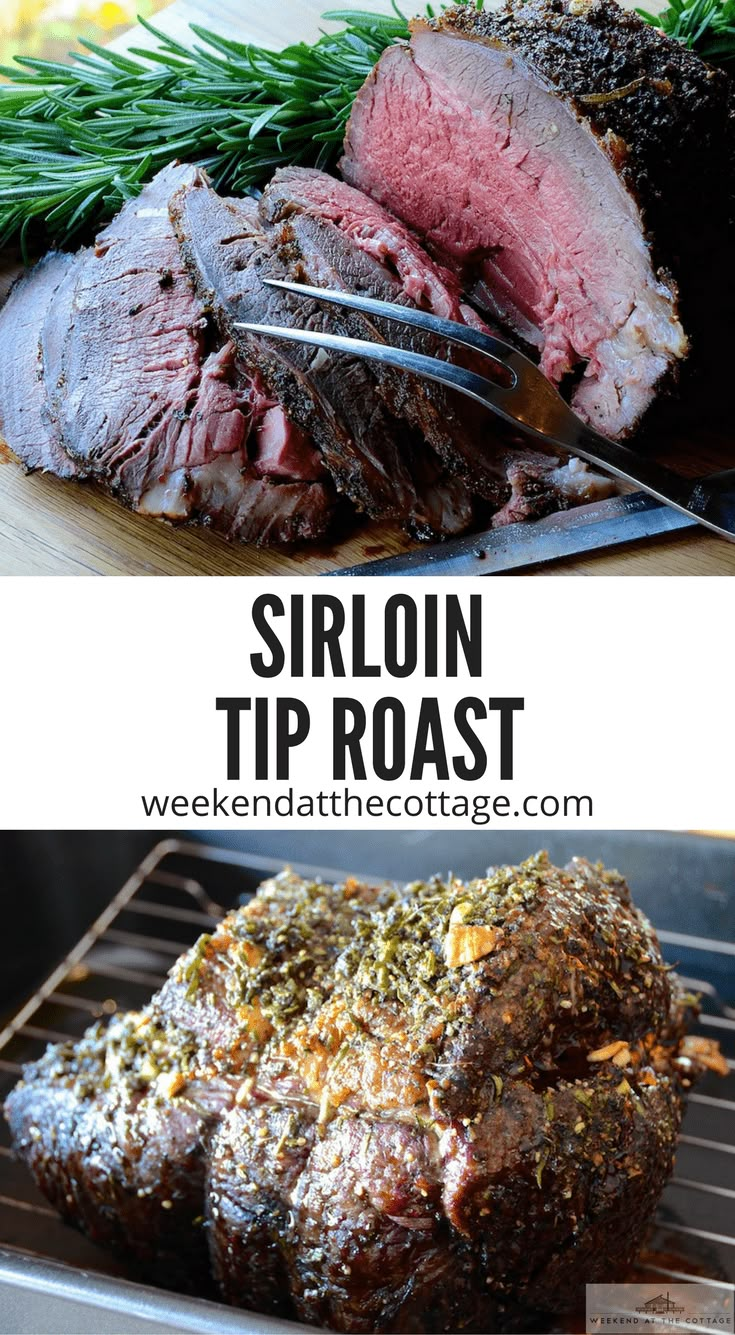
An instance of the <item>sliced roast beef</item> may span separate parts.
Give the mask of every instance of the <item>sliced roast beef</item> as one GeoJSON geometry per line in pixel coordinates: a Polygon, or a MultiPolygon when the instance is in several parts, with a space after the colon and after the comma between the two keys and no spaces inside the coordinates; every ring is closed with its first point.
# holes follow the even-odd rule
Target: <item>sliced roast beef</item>
{"type": "Polygon", "coordinates": [[[473,5],[454,9],[433,22],[414,21],[410,46],[389,47],[354,103],[341,167],[346,178],[406,221],[474,296],[538,352],[543,370],[555,381],[577,377],[571,402],[580,414],[609,436],[628,435],[688,353],[688,340],[679,316],[680,292],[689,323],[694,319],[699,285],[691,280],[692,262],[702,265],[711,226],[723,237],[725,208],[722,176],[731,160],[731,128],[728,124],[729,80],[610,0],[512,0],[500,12],[477,12],[473,5]]]}
{"type": "Polygon", "coordinates": [[[70,321],[64,308],[50,322],[50,335],[58,363],[47,387],[50,411],[67,449],[89,470],[115,488],[127,502],[136,507],[144,498],[148,483],[159,479],[150,476],[147,440],[154,428],[163,439],[170,421],[184,428],[187,418],[186,410],[196,392],[204,356],[204,316],[178,259],[166,211],[170,191],[190,175],[191,168],[173,166],[160,173],[137,199],[127,204],[98,238],[95,247],[81,253],[70,296],[70,321]]]}
{"type": "MultiPolygon", "coordinates": [[[[312,443],[286,416],[281,406],[267,400],[257,377],[243,370],[232,343],[208,355],[201,367],[197,391],[182,417],[168,416],[150,432],[144,459],[145,483],[136,507],[141,513],[182,521],[198,520],[231,538],[263,545],[291,544],[325,535],[334,510],[334,497],[312,443]]],[[[123,463],[119,474],[125,478],[139,463],[139,457],[123,463]]]]}
{"type": "MultiPolygon", "coordinates": [[[[301,281],[427,309],[439,316],[487,330],[487,326],[462,299],[457,279],[447,270],[432,262],[414,235],[382,207],[357,190],[317,170],[290,168],[278,171],[260,200],[260,214],[266,225],[287,224],[299,241],[301,281]]],[[[426,436],[449,473],[463,477],[469,487],[492,504],[494,526],[540,516],[557,509],[611,494],[615,486],[575,459],[570,465],[556,455],[533,450],[478,405],[427,380],[372,364],[384,401],[426,436]]],[[[436,357],[458,361],[485,376],[492,375],[492,362],[421,331],[375,317],[363,317],[368,337],[436,357]]]]}
{"type": "Polygon", "coordinates": [[[167,210],[172,194],[194,176],[194,168],[173,166],[160,173],[101,233],[94,248],[80,253],[60,304],[49,312],[41,340],[47,355],[47,420],[65,449],[86,473],[102,481],[135,510],[179,522],[201,522],[230,537],[262,543],[288,543],[324,535],[333,510],[333,496],[312,444],[292,425],[230,345],[213,336],[185,268],[167,210]],[[273,425],[280,421],[280,447],[264,453],[260,441],[260,424],[267,412],[273,425]]]}
{"type": "Polygon", "coordinates": [[[201,173],[174,198],[170,212],[201,301],[213,312],[224,335],[233,338],[250,364],[256,366],[265,383],[303,429],[311,432],[338,487],[369,515],[394,518],[422,536],[463,530],[472,518],[472,503],[460,479],[443,478],[419,434],[391,413],[379,393],[371,367],[357,359],[331,355],[294,344],[282,344],[239,330],[238,322],[296,325],[366,336],[366,326],[360,317],[338,314],[266,286],[264,278],[311,275],[310,260],[290,222],[286,222],[267,236],[253,216],[253,202],[220,199],[201,173]]]}
{"type": "Polygon", "coordinates": [[[448,319],[474,322],[477,318],[471,308],[462,305],[460,285],[455,274],[431,259],[417,239],[397,218],[361,191],[322,171],[294,166],[277,170],[264,192],[259,205],[260,215],[265,224],[281,221],[304,211],[332,223],[353,240],[359,250],[375,259],[398,279],[406,299],[416,306],[448,319]]]}
{"type": "MultiPolygon", "coordinates": [[[[484,413],[453,393],[414,377],[353,358],[275,342],[237,329],[239,321],[304,325],[402,345],[453,359],[456,351],[431,336],[267,288],[264,277],[284,277],[422,306],[454,320],[483,324],[462,298],[457,277],[430,258],[410,231],[367,196],[319,171],[281,170],[260,200],[221,200],[199,169],[172,164],[128,203],[91,246],[74,256],[52,255],[19,282],[0,320],[0,335],[13,343],[0,374],[0,411],[9,443],[28,466],[99,481],[137,512],[175,522],[205,524],[230,538],[278,546],[325,535],[337,502],[332,482],[369,515],[399,522],[421,539],[460,533],[474,521],[494,516],[496,524],[541,514],[568,503],[565,465],[527,449],[520,464],[515,446],[484,413]],[[32,393],[18,393],[24,365],[32,393]]],[[[579,474],[572,489],[576,499],[599,488],[599,478],[579,474]]]]}
{"type": "Polygon", "coordinates": [[[16,283],[0,313],[0,435],[28,470],[40,469],[68,478],[79,474],[78,466],[62,447],[58,435],[46,416],[46,393],[41,333],[44,322],[58,300],[58,293],[74,266],[74,257],[62,252],[52,252],[16,283]]]}
{"type": "MultiPolygon", "coordinates": [[[[413,236],[395,219],[364,194],[322,172],[291,168],[277,172],[260,201],[260,217],[273,228],[282,223],[298,243],[301,281],[381,299],[401,305],[419,306],[464,324],[458,281],[432,261],[413,236]]],[[[480,407],[430,381],[372,363],[370,369],[391,412],[403,418],[425,437],[451,472],[464,478],[470,488],[497,505],[507,487],[498,431],[493,432],[493,419],[480,407]]],[[[354,324],[358,335],[453,361],[472,359],[467,353],[424,332],[363,314],[354,324]]],[[[492,364],[475,357],[479,373],[492,373],[492,364]]],[[[338,326],[346,321],[333,310],[327,315],[338,326]]]]}
{"type": "MultiPolygon", "coordinates": [[[[84,248],[66,264],[66,269],[56,290],[53,301],[41,318],[39,344],[42,373],[41,400],[41,416],[54,452],[58,456],[72,458],[65,449],[58,414],[57,406],[64,393],[64,376],[63,357],[66,340],[74,323],[73,306],[75,287],[79,268],[87,252],[84,248]]],[[[89,469],[86,464],[78,459],[72,459],[79,477],[88,476],[89,469]]]]}

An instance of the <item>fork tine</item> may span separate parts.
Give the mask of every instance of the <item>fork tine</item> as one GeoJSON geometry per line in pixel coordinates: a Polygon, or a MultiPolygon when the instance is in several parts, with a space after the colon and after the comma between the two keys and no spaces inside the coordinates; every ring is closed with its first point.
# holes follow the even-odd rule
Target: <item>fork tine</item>
{"type": "Polygon", "coordinates": [[[422,376],[457,390],[487,407],[502,417],[515,428],[519,427],[518,419],[502,406],[502,396],[512,393],[511,388],[500,385],[452,363],[385,344],[380,344],[354,338],[302,329],[238,322],[234,327],[251,333],[284,339],[334,351],[345,352],[422,376]]]}
{"type": "MultiPolygon", "coordinates": [[[[259,336],[273,337],[325,349],[348,353],[422,376],[459,391],[487,407],[513,428],[564,451],[568,450],[623,480],[637,485],[658,501],[663,501],[725,538],[735,542],[735,494],[731,488],[712,486],[706,478],[690,483],[656,462],[636,455],[628,447],[606,439],[576,417],[549,383],[540,417],[538,412],[529,413],[523,402],[529,377],[519,378],[514,386],[503,386],[454,364],[390,345],[303,329],[242,322],[233,326],[259,336]],[[549,393],[556,396],[563,415],[545,425],[543,408],[549,406],[549,393]],[[521,402],[514,413],[507,406],[517,404],[520,395],[521,402]]],[[[541,373],[534,367],[534,374],[542,381],[541,373]]]]}
{"type": "Polygon", "coordinates": [[[469,347],[505,366],[511,366],[521,356],[515,348],[493,335],[486,334],[480,330],[418,309],[364,296],[287,281],[265,278],[264,284],[300,295],[318,299],[336,305],[383,317],[403,324],[420,328],[441,336],[457,344],[469,347]]]}

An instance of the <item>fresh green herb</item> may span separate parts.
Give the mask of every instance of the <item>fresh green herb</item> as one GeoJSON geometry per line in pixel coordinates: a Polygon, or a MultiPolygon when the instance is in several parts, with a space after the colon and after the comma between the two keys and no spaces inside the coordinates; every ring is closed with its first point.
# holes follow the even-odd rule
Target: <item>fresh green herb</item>
{"type": "MultiPolygon", "coordinates": [[[[460,904],[465,925],[498,925],[531,906],[540,891],[548,864],[544,854],[526,861],[520,868],[501,867],[485,878],[466,883],[436,879],[411,885],[407,897],[357,922],[352,939],[336,965],[344,995],[349,1003],[370,994],[381,1003],[398,1002],[406,1011],[413,1028],[419,1030],[427,1020],[442,1016],[449,998],[456,1014],[463,986],[472,987],[474,983],[456,969],[448,967],[444,950],[452,912],[460,904]]],[[[461,1003],[455,1023],[463,1023],[461,1003]]]]}
{"type": "Polygon", "coordinates": [[[156,42],[124,56],[89,43],[73,65],[23,57],[16,58],[19,68],[0,68],[12,82],[0,84],[0,246],[18,235],[25,244],[37,230],[59,243],[68,243],[84,229],[112,216],[156,171],[175,158],[200,163],[210,172],[216,186],[237,194],[265,182],[278,166],[297,163],[325,167],[335,161],[355,95],[387,45],[408,37],[407,21],[397,10],[393,17],[357,11],[337,11],[323,16],[346,24],[341,32],[323,35],[315,44],[297,43],[276,54],[256,45],[239,43],[194,25],[191,46],[175,41],[142,19],[141,26],[156,42]]]}
{"type": "Polygon", "coordinates": [[[187,982],[186,997],[188,1001],[193,1000],[198,990],[202,965],[207,955],[207,950],[212,938],[212,933],[201,935],[189,954],[189,958],[181,965],[183,981],[187,982]]]}
{"type": "Polygon", "coordinates": [[[668,8],[655,15],[642,9],[637,11],[646,21],[682,43],[713,64],[729,68],[735,63],[735,0],[670,0],[668,8]]]}
{"type": "MultiPolygon", "coordinates": [[[[366,906],[360,900],[348,897],[319,882],[297,884],[297,891],[274,901],[273,911],[254,915],[243,912],[233,914],[226,922],[233,939],[228,949],[220,955],[221,968],[225,971],[225,997],[232,1008],[257,1005],[262,1014],[279,1034],[299,1016],[316,1011],[324,1001],[331,987],[331,963],[349,941],[352,926],[366,906]],[[262,954],[253,961],[251,946],[256,946],[262,954]]],[[[389,899],[393,892],[387,889],[384,896],[389,899]]]]}

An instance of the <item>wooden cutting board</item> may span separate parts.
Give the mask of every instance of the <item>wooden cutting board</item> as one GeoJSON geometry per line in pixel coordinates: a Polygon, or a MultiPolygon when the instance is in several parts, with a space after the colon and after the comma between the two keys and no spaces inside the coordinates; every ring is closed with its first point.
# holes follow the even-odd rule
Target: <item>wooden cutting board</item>
{"type": "MultiPolygon", "coordinates": [[[[205,531],[176,529],[128,513],[115,501],[90,486],[67,483],[41,475],[26,476],[8,452],[0,453],[0,575],[233,575],[318,574],[405,551],[413,544],[405,535],[378,524],[364,524],[346,540],[291,556],[229,544],[205,531]]],[[[262,5],[256,0],[175,0],[155,21],[174,35],[186,37],[189,23],[198,22],[236,38],[278,47],[297,40],[313,41],[321,30],[320,14],[330,7],[327,0],[279,0],[278,5],[262,5]]],[[[614,552],[561,562],[544,570],[552,574],[735,575],[735,547],[702,532],[689,532],[614,552]]],[[[665,452],[676,462],[683,459],[692,473],[691,459],[698,457],[701,470],[733,463],[734,445],[712,433],[704,440],[681,440],[665,452]]],[[[364,8],[390,10],[390,0],[370,0],[364,8]]]]}

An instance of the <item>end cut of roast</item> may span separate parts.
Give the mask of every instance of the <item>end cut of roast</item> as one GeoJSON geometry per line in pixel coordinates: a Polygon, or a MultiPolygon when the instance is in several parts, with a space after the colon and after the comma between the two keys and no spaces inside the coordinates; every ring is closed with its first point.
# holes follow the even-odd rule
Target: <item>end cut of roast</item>
{"type": "Polygon", "coordinates": [[[30,273],[15,284],[0,314],[0,435],[29,471],[41,469],[65,478],[76,476],[77,466],[64,449],[47,416],[47,396],[41,336],[43,325],[60,288],[64,286],[74,262],[73,257],[63,252],[51,252],[30,273]]]}
{"type": "Polygon", "coordinates": [[[572,384],[572,404],[582,417],[611,437],[631,434],[660,390],[673,381],[694,337],[711,246],[725,236],[728,192],[721,182],[732,157],[731,91],[727,77],[610,0],[512,0],[502,10],[477,13],[474,6],[455,8],[434,21],[413,21],[411,43],[388,48],[357,98],[348,127],[342,169],[344,177],[407,222],[480,304],[538,353],[542,369],[553,380],[572,384]]]}
{"type": "Polygon", "coordinates": [[[198,522],[240,541],[287,544],[324,535],[334,510],[334,495],[314,445],[265,390],[256,372],[212,329],[186,271],[169,216],[170,197],[195,173],[193,168],[174,165],[160,172],[135,200],[128,202],[91,247],[74,256],[50,255],[17,284],[0,316],[0,337],[10,345],[0,382],[0,413],[7,442],[28,467],[98,480],[134,510],[176,522],[198,522]]]}
{"type": "Polygon", "coordinates": [[[210,1274],[229,1303],[348,1333],[528,1330],[529,1312],[563,1313],[583,1301],[585,1283],[623,1279],[640,1246],[671,1168],[685,1090],[707,1067],[723,1067],[715,1044],[685,1036],[690,1000],[662,960],[655,934],[619,876],[578,858],[561,870],[541,854],[517,867],[501,867],[470,883],[453,880],[374,888],[351,879],[334,887],[283,873],[182,956],[146,1009],[94,1026],[79,1043],[53,1047],[24,1073],[5,1106],[16,1151],[63,1218],[165,1283],[205,1285],[210,1274]]]}

